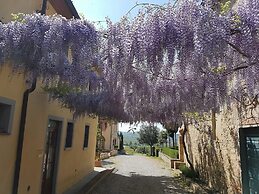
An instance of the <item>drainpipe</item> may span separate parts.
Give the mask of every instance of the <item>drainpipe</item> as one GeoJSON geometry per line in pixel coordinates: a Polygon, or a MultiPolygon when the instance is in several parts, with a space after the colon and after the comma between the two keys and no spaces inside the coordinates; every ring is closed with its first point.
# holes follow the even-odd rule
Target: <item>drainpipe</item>
{"type": "Polygon", "coordinates": [[[41,15],[45,15],[46,14],[47,4],[47,0],[43,0],[42,3],[42,7],[41,12],[40,10],[41,15]]]}
{"type": "Polygon", "coordinates": [[[31,87],[24,92],[23,97],[23,101],[22,106],[20,123],[19,132],[17,149],[16,156],[15,168],[13,186],[13,194],[17,194],[18,192],[19,179],[20,175],[20,171],[22,155],[23,148],[24,136],[26,120],[27,111],[29,94],[35,90],[36,86],[36,79],[34,79],[34,80],[31,87]]]}
{"type": "MultiPolygon", "coordinates": [[[[30,88],[25,91],[23,95],[23,101],[22,105],[20,122],[19,129],[18,143],[17,145],[16,158],[14,175],[13,186],[13,194],[17,194],[18,192],[19,181],[20,175],[21,162],[23,149],[24,137],[26,121],[27,112],[29,95],[31,93],[35,90],[36,86],[37,79],[35,77],[30,88]]],[[[47,0],[43,0],[42,3],[42,8],[40,12],[42,15],[46,14],[47,2],[47,0]]]]}

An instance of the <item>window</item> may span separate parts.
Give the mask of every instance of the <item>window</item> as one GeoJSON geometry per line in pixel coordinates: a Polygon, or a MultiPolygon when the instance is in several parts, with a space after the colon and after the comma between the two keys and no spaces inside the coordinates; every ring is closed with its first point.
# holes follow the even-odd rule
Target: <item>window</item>
{"type": "Polygon", "coordinates": [[[89,126],[85,126],[85,130],[84,139],[84,143],[83,148],[87,148],[88,146],[89,130],[89,126]]]}
{"type": "Polygon", "coordinates": [[[67,131],[66,135],[65,148],[70,148],[72,147],[73,133],[74,124],[70,122],[68,122],[67,125],[67,131]]]}
{"type": "Polygon", "coordinates": [[[11,130],[12,120],[13,120],[14,106],[15,102],[11,100],[4,98],[0,98],[0,134],[10,134],[11,130]]]}

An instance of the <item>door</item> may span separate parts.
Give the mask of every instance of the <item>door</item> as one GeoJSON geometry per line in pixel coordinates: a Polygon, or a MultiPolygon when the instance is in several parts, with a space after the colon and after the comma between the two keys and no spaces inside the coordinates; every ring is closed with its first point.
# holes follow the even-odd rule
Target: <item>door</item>
{"type": "Polygon", "coordinates": [[[49,120],[48,126],[46,134],[46,143],[44,155],[43,159],[42,176],[42,194],[52,194],[54,193],[55,185],[56,169],[57,167],[56,162],[57,164],[58,148],[59,135],[61,128],[62,122],[60,121],[53,120],[49,120]]]}
{"type": "Polygon", "coordinates": [[[242,175],[243,193],[246,194],[259,194],[259,128],[254,127],[252,128],[244,128],[240,129],[240,147],[241,163],[242,175]]]}

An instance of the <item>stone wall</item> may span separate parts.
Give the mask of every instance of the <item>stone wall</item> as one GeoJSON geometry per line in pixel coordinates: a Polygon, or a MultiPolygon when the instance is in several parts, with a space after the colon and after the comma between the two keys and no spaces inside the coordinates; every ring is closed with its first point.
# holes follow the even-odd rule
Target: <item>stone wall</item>
{"type": "Polygon", "coordinates": [[[174,163],[173,162],[174,160],[170,157],[164,154],[160,151],[159,153],[159,157],[171,168],[174,168],[174,163]]]}
{"type": "Polygon", "coordinates": [[[190,124],[185,139],[190,159],[194,165],[195,169],[199,171],[201,178],[207,182],[210,186],[221,193],[232,193],[237,194],[242,193],[241,172],[239,136],[239,129],[242,127],[246,127],[250,125],[258,126],[259,122],[259,119],[254,117],[254,116],[259,117],[259,109],[254,110],[253,118],[247,112],[243,111],[236,105],[232,105],[231,109],[226,107],[222,108],[216,116],[214,122],[211,116],[206,122],[201,122],[197,124],[190,124]]]}

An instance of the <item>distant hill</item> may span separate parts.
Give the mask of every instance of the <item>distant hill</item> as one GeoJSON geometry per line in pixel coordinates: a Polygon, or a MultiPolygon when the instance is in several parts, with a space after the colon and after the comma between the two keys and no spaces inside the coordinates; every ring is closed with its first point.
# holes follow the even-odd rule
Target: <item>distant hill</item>
{"type": "Polygon", "coordinates": [[[124,144],[129,144],[131,141],[134,145],[134,143],[138,143],[137,137],[138,139],[139,137],[139,136],[138,132],[132,133],[134,132],[122,132],[124,139],[124,144]]]}

